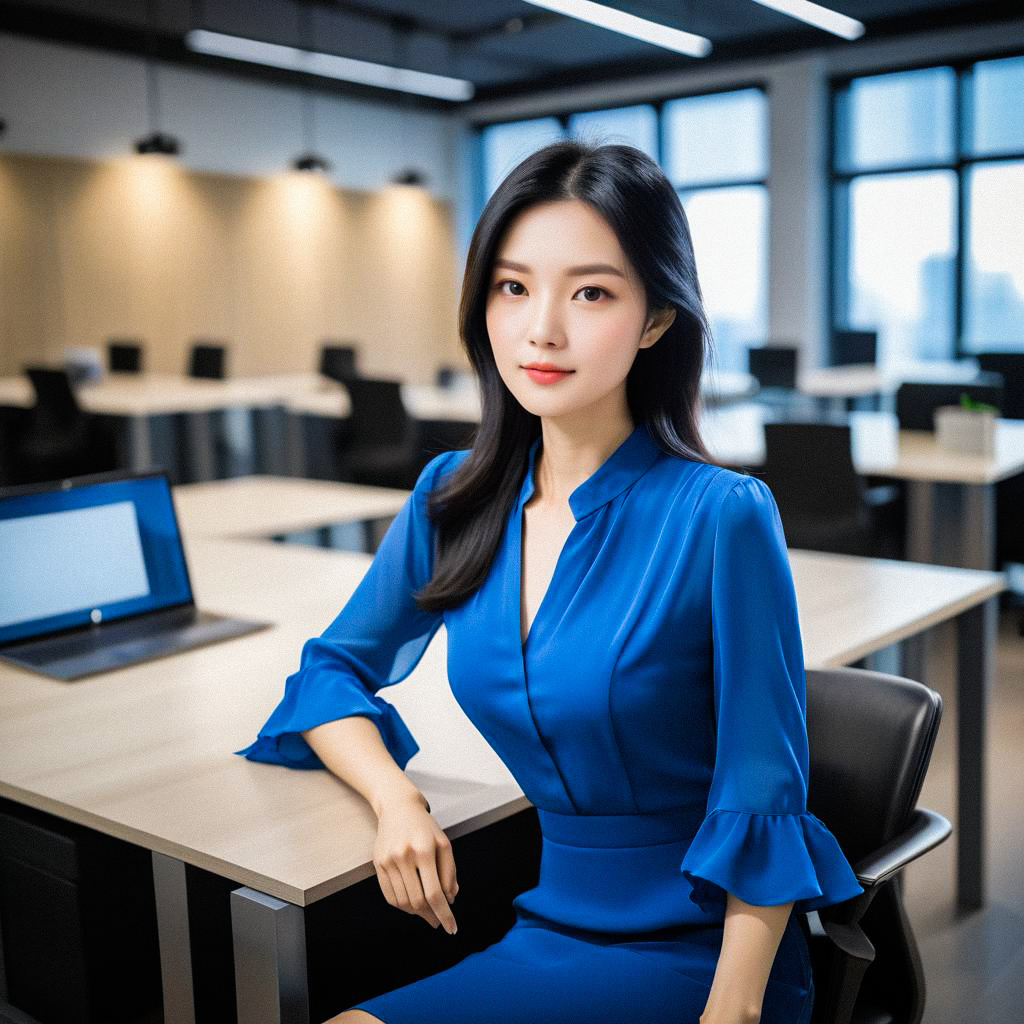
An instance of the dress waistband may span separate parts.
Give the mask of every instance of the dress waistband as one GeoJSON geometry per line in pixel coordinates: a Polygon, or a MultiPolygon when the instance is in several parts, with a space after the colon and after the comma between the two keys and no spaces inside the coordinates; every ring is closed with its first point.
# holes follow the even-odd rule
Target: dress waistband
{"type": "Polygon", "coordinates": [[[706,815],[706,806],[697,804],[667,810],[607,815],[581,814],[567,814],[536,808],[543,838],[554,841],[582,847],[619,847],[653,845],[691,838],[697,833],[706,815]]]}

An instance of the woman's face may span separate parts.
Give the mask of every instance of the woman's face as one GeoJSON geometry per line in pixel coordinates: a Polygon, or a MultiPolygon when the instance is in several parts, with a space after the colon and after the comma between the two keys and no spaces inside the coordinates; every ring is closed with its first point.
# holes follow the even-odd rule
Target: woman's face
{"type": "Polygon", "coordinates": [[[522,212],[509,225],[498,247],[492,271],[486,307],[486,324],[497,368],[507,387],[527,411],[545,418],[606,414],[619,415],[625,408],[625,380],[639,349],[653,345],[675,317],[673,308],[648,318],[643,284],[627,259],[612,228],[595,210],[580,200],[568,199],[541,203],[522,212]],[[536,363],[549,364],[570,372],[545,378],[531,376],[524,367],[536,363]]]}

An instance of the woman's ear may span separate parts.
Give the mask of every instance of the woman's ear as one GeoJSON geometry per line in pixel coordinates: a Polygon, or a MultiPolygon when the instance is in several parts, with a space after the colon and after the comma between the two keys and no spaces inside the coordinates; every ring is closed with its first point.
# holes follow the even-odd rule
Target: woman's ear
{"type": "Polygon", "coordinates": [[[676,315],[675,307],[670,304],[654,313],[648,318],[647,325],[641,339],[639,348],[647,348],[653,346],[662,335],[672,324],[676,315]]]}

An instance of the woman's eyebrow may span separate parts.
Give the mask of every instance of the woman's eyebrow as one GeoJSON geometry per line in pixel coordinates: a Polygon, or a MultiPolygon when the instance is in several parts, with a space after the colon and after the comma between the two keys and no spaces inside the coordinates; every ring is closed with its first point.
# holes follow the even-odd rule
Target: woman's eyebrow
{"type": "MultiPolygon", "coordinates": [[[[625,279],[625,275],[615,266],[605,263],[594,263],[567,268],[566,276],[581,276],[591,274],[608,273],[625,279]]],[[[495,268],[500,267],[522,273],[530,273],[530,267],[507,259],[497,258],[494,262],[495,268]]]]}

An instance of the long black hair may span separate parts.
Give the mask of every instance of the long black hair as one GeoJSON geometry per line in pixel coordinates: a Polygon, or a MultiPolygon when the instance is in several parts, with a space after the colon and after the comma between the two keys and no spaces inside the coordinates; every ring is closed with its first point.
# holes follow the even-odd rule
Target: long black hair
{"type": "Polygon", "coordinates": [[[435,611],[459,605],[484,582],[524,480],[530,447],[541,431],[540,418],[523,408],[498,373],[486,326],[486,307],[494,260],[501,240],[512,219],[536,203],[573,198],[588,204],[607,221],[644,285],[648,315],[672,305],[677,315],[654,345],[639,349],[626,380],[627,403],[635,426],[644,421],[662,450],[687,459],[716,464],[699,437],[700,377],[711,352],[711,334],[702,299],[688,221],[678,196],[658,165],[643,152],[628,145],[595,145],[576,139],[553,143],[529,155],[506,176],[483,209],[469,247],[459,310],[460,337],[481,385],[482,417],[469,454],[454,473],[431,494],[427,510],[439,539],[433,577],[415,597],[422,610],[435,611]]]}

